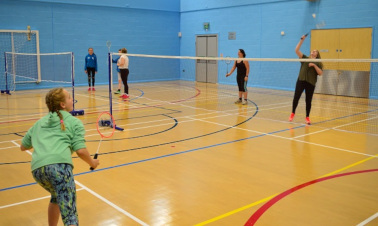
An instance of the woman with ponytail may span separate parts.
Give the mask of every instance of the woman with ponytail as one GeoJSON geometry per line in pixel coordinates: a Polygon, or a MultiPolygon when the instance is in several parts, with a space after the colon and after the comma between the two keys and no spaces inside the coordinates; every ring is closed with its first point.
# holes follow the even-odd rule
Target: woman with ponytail
{"type": "MultiPolygon", "coordinates": [[[[306,114],[305,123],[309,125],[312,124],[309,117],[312,105],[312,101],[318,74],[320,77],[323,73],[323,64],[320,62],[309,62],[301,62],[300,70],[296,84],[292,107],[292,112],[289,117],[289,122],[293,121],[298,103],[304,90],[307,98],[305,98],[306,104],[306,114]]],[[[318,50],[314,50],[310,52],[310,56],[307,56],[300,51],[301,46],[306,38],[306,35],[303,35],[300,40],[295,49],[295,51],[299,58],[304,59],[321,59],[320,54],[318,50]]]]}
{"type": "Polygon", "coordinates": [[[99,160],[91,158],[89,153],[86,148],[84,136],[85,132],[82,122],[69,113],[73,108],[73,100],[69,93],[63,88],[54,88],[48,92],[45,99],[49,112],[48,114],[36,122],[28,131],[22,140],[21,149],[23,151],[33,148],[31,167],[32,174],[37,183],[50,193],[51,197],[48,209],[48,225],[57,225],[61,214],[64,225],[78,225],[78,215],[76,207],[76,189],[72,170],[73,164],[71,155],[74,151],[79,157],[93,168],[96,168],[99,164],[99,160]]]}

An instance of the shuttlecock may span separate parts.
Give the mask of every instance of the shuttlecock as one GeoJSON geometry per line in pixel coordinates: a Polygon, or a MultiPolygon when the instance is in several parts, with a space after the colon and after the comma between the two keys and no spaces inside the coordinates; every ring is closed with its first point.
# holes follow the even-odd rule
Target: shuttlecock
{"type": "Polygon", "coordinates": [[[313,18],[316,18],[316,14],[314,12],[312,15],[313,18]]]}

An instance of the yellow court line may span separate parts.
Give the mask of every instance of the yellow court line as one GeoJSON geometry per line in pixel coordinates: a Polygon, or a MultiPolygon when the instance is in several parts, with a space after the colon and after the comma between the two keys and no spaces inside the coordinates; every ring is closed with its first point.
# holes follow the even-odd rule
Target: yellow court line
{"type": "Polygon", "coordinates": [[[236,213],[252,207],[270,200],[271,199],[278,195],[278,193],[277,193],[273,195],[260,200],[242,207],[229,212],[211,219],[200,223],[195,225],[196,226],[200,226],[208,224],[226,217],[236,213]]]}
{"type": "Polygon", "coordinates": [[[333,175],[345,170],[346,170],[353,167],[370,160],[376,158],[378,158],[378,154],[370,157],[357,162],[349,165],[345,167],[340,169],[324,175],[318,178],[318,179],[321,178],[333,175]]]}
{"type": "MultiPolygon", "coordinates": [[[[201,226],[206,225],[229,216],[242,211],[260,204],[268,201],[278,195],[280,193],[277,193],[273,195],[262,199],[253,203],[247,205],[231,211],[221,215],[205,221],[194,225],[195,226],[201,226]]],[[[317,179],[325,177],[338,173],[342,171],[358,165],[365,162],[375,158],[378,158],[378,154],[376,155],[375,155],[357,162],[349,165],[340,169],[324,175],[318,178],[317,179]]]]}

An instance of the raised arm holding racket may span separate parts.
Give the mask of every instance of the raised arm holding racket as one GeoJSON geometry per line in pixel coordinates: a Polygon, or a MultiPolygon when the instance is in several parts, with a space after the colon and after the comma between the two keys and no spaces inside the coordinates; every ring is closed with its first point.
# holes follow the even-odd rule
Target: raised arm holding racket
{"type": "MultiPolygon", "coordinates": [[[[321,62],[311,62],[305,61],[300,63],[301,65],[298,78],[296,84],[293,100],[292,108],[292,112],[289,117],[289,122],[293,121],[298,103],[303,91],[305,91],[306,97],[306,114],[305,123],[309,125],[312,124],[309,117],[311,109],[312,104],[312,100],[318,75],[321,76],[324,72],[322,70],[323,66],[321,62]]],[[[302,45],[306,38],[306,35],[303,35],[297,45],[296,44],[295,52],[300,59],[321,59],[320,54],[318,50],[313,50],[310,52],[310,56],[306,56],[306,55],[302,53],[300,49],[302,45]]]]}

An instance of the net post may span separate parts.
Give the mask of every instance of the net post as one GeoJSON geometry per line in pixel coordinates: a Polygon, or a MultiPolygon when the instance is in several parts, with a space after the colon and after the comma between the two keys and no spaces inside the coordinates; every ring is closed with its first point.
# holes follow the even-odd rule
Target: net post
{"type": "MultiPolygon", "coordinates": [[[[108,52],[108,70],[109,86],[109,103],[110,108],[109,111],[111,115],[113,115],[112,112],[112,82],[113,84],[112,77],[112,56],[110,52],[108,52]]],[[[115,129],[118,130],[122,131],[125,129],[116,126],[115,124],[115,129]]]]}
{"type": "Polygon", "coordinates": [[[7,67],[7,61],[6,52],[4,52],[4,56],[5,68],[5,90],[1,90],[1,93],[5,93],[11,95],[8,88],[8,82],[7,67]]]}
{"type": "Polygon", "coordinates": [[[112,83],[111,76],[112,78],[111,73],[111,65],[112,67],[111,62],[112,64],[111,59],[111,54],[112,53],[108,52],[108,70],[109,86],[109,97],[110,109],[109,111],[112,116],[112,94],[111,83],[112,83]]]}
{"type": "Polygon", "coordinates": [[[73,106],[73,111],[75,111],[75,98],[74,85],[74,81],[73,66],[74,66],[73,63],[73,52],[71,52],[71,74],[72,90],[73,106]]]}
{"type": "Polygon", "coordinates": [[[69,113],[74,116],[79,115],[84,115],[84,110],[75,110],[75,101],[76,103],[75,96],[75,82],[74,65],[74,54],[75,53],[71,52],[71,76],[72,90],[73,106],[73,110],[69,113]]]}
{"type": "Polygon", "coordinates": [[[39,31],[32,31],[35,33],[36,37],[36,45],[37,61],[37,68],[38,78],[37,83],[41,82],[42,78],[41,77],[41,64],[39,44],[39,31]]]}

